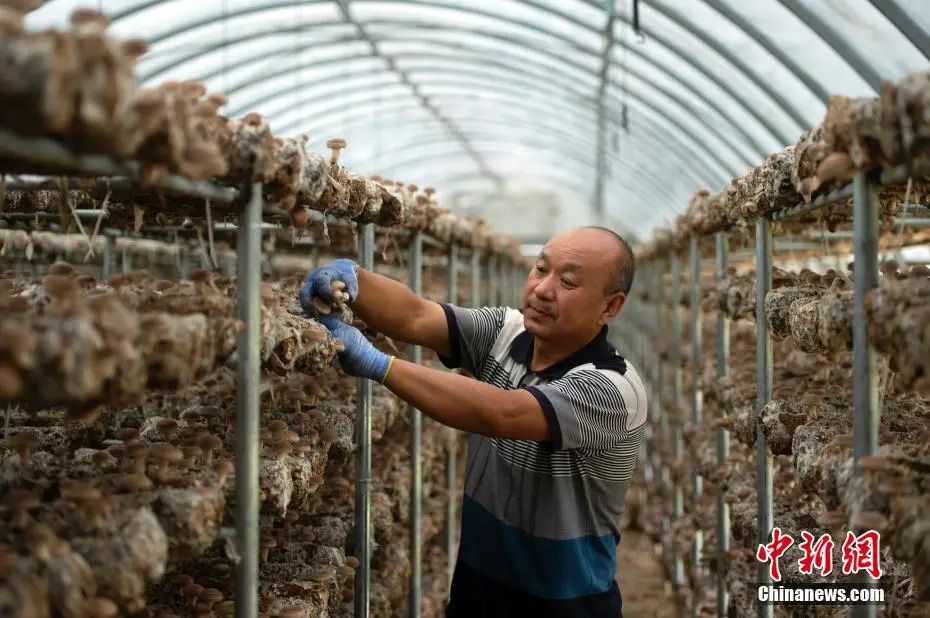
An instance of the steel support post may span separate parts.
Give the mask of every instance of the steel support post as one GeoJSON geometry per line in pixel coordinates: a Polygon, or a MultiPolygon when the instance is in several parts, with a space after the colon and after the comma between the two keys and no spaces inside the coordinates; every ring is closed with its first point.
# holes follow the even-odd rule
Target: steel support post
{"type": "Polygon", "coordinates": [[[253,183],[248,198],[239,217],[237,251],[237,317],[244,326],[237,335],[237,406],[235,439],[236,541],[240,560],[236,567],[236,584],[235,611],[236,618],[256,618],[258,609],[259,538],[259,445],[260,435],[259,410],[261,317],[260,308],[260,287],[262,183],[253,183]]]}
{"type": "MultiPolygon", "coordinates": [[[[700,427],[702,420],[702,413],[703,395],[700,385],[700,377],[703,315],[701,308],[700,287],[701,270],[699,240],[698,236],[692,236],[690,243],[691,278],[690,285],[691,358],[691,421],[695,431],[700,427]]],[[[703,490],[703,482],[700,473],[695,470],[692,476],[692,500],[694,513],[698,513],[703,490]]],[[[701,557],[703,549],[703,530],[699,526],[695,531],[693,565],[696,573],[701,574],[701,557]]]]}
{"type": "MultiPolygon", "coordinates": [[[[853,453],[856,464],[855,474],[863,474],[857,463],[860,458],[873,454],[878,446],[878,430],[880,413],[878,400],[877,353],[868,338],[868,319],[866,313],[866,295],[868,291],[878,286],[879,203],[876,183],[864,172],[860,172],[854,180],[854,209],[853,216],[854,250],[853,357],[853,453]]],[[[877,608],[873,605],[853,606],[852,615],[856,618],[874,618],[877,608]]],[[[858,580],[867,585],[874,586],[877,581],[864,572],[858,580]]]]}
{"type": "Polygon", "coordinates": [[[103,248],[101,272],[102,279],[106,280],[112,275],[113,251],[113,240],[111,234],[104,233],[103,236],[104,243],[103,248]]]}
{"type": "MultiPolygon", "coordinates": [[[[672,342],[671,349],[671,360],[673,372],[672,424],[673,436],[673,457],[679,469],[684,457],[682,424],[683,396],[683,374],[681,364],[682,327],[679,302],[681,293],[679,254],[674,250],[669,254],[672,292],[670,301],[672,342]]],[[[673,520],[677,522],[684,518],[684,493],[680,476],[676,473],[674,481],[674,505],[673,520]]],[[[685,581],[683,557],[677,552],[674,557],[674,583],[678,586],[684,585],[685,581]]]]}
{"type": "Polygon", "coordinates": [[[498,281],[496,275],[497,256],[493,253],[489,253],[486,266],[487,270],[487,297],[486,304],[489,306],[497,306],[498,302],[497,295],[497,287],[498,281]]]}
{"type": "Polygon", "coordinates": [[[132,258],[128,251],[127,247],[124,245],[121,251],[121,264],[120,264],[122,273],[127,274],[132,271],[133,266],[132,262],[132,258]]]}
{"type": "MultiPolygon", "coordinates": [[[[729,597],[724,568],[726,558],[730,548],[730,508],[725,499],[725,491],[721,484],[717,491],[717,567],[716,571],[717,587],[717,617],[723,618],[727,616],[729,597]]],[[[724,312],[718,309],[716,324],[716,361],[718,382],[729,376],[729,319],[724,312]]],[[[715,236],[716,252],[716,274],[718,281],[724,282],[727,277],[727,257],[728,249],[726,232],[717,232],[715,236]]],[[[729,456],[729,430],[720,426],[717,430],[717,464],[722,468],[729,456]]],[[[722,407],[719,412],[723,417],[722,407]]]]}
{"type": "MultiPolygon", "coordinates": [[[[757,412],[761,410],[771,399],[773,380],[772,342],[765,317],[765,298],[772,285],[772,235],[770,221],[764,217],[757,220],[756,227],[756,316],[757,412]]],[[[756,431],[757,515],[757,531],[758,543],[763,544],[768,543],[773,523],[773,495],[772,458],[767,448],[765,435],[758,425],[756,431]]],[[[759,584],[771,583],[768,564],[760,561],[757,566],[759,584]]],[[[771,618],[774,606],[758,603],[758,616],[771,618]]]]}
{"type": "Polygon", "coordinates": [[[480,252],[477,248],[473,248],[471,253],[470,274],[470,292],[469,305],[474,308],[481,306],[481,256],[480,252]]]}
{"type": "MultiPolygon", "coordinates": [[[[356,425],[356,440],[358,445],[356,455],[355,532],[355,554],[359,561],[359,568],[355,575],[354,602],[354,617],[359,618],[367,618],[370,614],[370,590],[372,541],[371,518],[372,455],[371,434],[372,396],[373,382],[365,378],[357,378],[356,425]]],[[[374,225],[365,223],[358,228],[358,263],[360,267],[370,271],[374,271],[374,225]]]]}
{"type": "MultiPolygon", "coordinates": [[[[421,614],[422,579],[422,454],[421,450],[422,416],[419,410],[408,405],[411,428],[412,483],[410,517],[411,543],[410,559],[411,563],[410,584],[410,600],[409,615],[413,618],[418,618],[421,614]]],[[[418,296],[422,296],[423,254],[423,240],[421,232],[417,231],[413,233],[410,249],[410,289],[418,296]]],[[[420,346],[411,346],[410,361],[419,365],[422,360],[422,351],[420,346]]]]}
{"type": "MultiPolygon", "coordinates": [[[[447,558],[447,583],[450,588],[454,570],[455,558],[456,498],[457,443],[458,432],[453,428],[447,426],[446,473],[446,487],[447,493],[445,543],[447,558]]],[[[447,301],[454,305],[458,305],[458,280],[459,262],[458,247],[451,243],[448,250],[448,277],[447,301]]]]}

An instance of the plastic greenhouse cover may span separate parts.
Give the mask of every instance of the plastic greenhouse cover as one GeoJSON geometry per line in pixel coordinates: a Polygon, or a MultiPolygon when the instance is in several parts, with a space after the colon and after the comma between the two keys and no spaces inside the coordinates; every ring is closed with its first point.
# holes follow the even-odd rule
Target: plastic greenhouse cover
{"type": "MultiPolygon", "coordinates": [[[[640,235],[683,208],[699,183],[717,191],[730,178],[796,139],[804,129],[821,121],[827,95],[874,96],[875,79],[895,79],[928,67],[928,59],[868,0],[641,0],[640,19],[646,41],[638,42],[631,25],[630,0],[617,0],[606,84],[601,85],[607,21],[604,0],[346,0],[348,17],[333,0],[50,0],[27,17],[29,27],[63,26],[74,8],[94,6],[114,18],[113,32],[119,36],[142,36],[153,44],[137,71],[148,86],[170,79],[198,79],[230,97],[226,112],[235,115],[254,110],[267,116],[275,132],[294,135],[309,131],[312,147],[321,151],[327,137],[343,134],[351,144],[342,157],[374,169],[389,162],[403,176],[435,173],[452,179],[457,188],[498,189],[481,177],[474,158],[415,94],[425,96],[441,117],[453,123],[492,168],[515,186],[532,180],[560,190],[571,187],[577,201],[593,200],[600,119],[609,133],[605,185],[611,212],[630,223],[640,235]],[[424,139],[431,143],[409,170],[398,169],[398,153],[424,139]],[[619,127],[626,107],[628,133],[619,127]]],[[[930,19],[927,0],[887,0],[927,32],[930,19]]]]}

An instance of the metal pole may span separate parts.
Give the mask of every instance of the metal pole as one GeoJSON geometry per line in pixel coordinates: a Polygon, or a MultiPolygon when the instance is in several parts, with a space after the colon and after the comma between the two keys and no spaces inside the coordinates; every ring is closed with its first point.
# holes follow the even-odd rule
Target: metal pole
{"type": "Polygon", "coordinates": [[[471,277],[470,286],[470,298],[469,303],[471,307],[479,307],[481,304],[481,296],[480,292],[481,280],[481,257],[480,252],[477,248],[473,248],[471,254],[470,277],[471,277]]]}
{"type": "MultiPolygon", "coordinates": [[[[455,544],[456,496],[457,444],[458,432],[453,428],[447,427],[446,473],[446,486],[448,499],[447,503],[445,539],[447,558],[447,584],[450,590],[455,563],[455,544]]],[[[458,247],[454,244],[450,244],[448,252],[448,283],[447,298],[448,302],[454,305],[458,303],[458,247]]]]}
{"type": "Polygon", "coordinates": [[[497,276],[497,256],[493,253],[489,253],[487,261],[487,304],[490,306],[497,306],[498,301],[497,292],[498,281],[497,276]]]}
{"type": "MultiPolygon", "coordinates": [[[[730,510],[725,498],[725,492],[722,486],[717,491],[717,617],[723,618],[727,616],[729,597],[724,570],[725,561],[730,548],[730,510]]],[[[716,330],[717,370],[718,381],[729,376],[729,319],[723,311],[718,310],[716,330]]],[[[727,277],[727,253],[728,249],[726,232],[717,232],[715,236],[716,248],[716,268],[718,281],[725,281],[727,277]]],[[[717,465],[723,467],[729,455],[729,431],[725,428],[720,426],[717,430],[717,465]]],[[[723,417],[724,411],[720,407],[719,414],[723,417]]]]}
{"type": "MultiPolygon", "coordinates": [[[[772,285],[772,234],[769,220],[763,217],[756,221],[756,318],[757,410],[761,410],[771,399],[773,380],[772,344],[765,315],[765,298],[772,285]]],[[[772,458],[767,449],[765,435],[758,425],[756,431],[757,503],[757,535],[759,544],[767,544],[773,525],[773,497],[772,458]]],[[[771,584],[768,564],[760,561],[757,566],[759,584],[771,584]]],[[[771,618],[774,606],[758,603],[758,616],[771,618]]]]}
{"type": "MultiPolygon", "coordinates": [[[[411,506],[410,511],[411,545],[410,559],[411,563],[410,588],[410,618],[418,618],[421,614],[422,576],[422,529],[421,525],[422,509],[422,455],[421,451],[422,417],[420,411],[410,406],[412,474],[411,506]]],[[[416,231],[413,235],[410,250],[410,279],[412,291],[418,296],[422,296],[422,264],[423,260],[422,247],[422,232],[416,231]]],[[[422,358],[422,351],[420,346],[411,346],[410,361],[420,365],[422,358]]]]}
{"type": "MultiPolygon", "coordinates": [[[[670,305],[672,323],[671,327],[672,339],[673,397],[672,421],[674,434],[673,453],[674,460],[679,463],[683,461],[683,438],[681,413],[683,400],[683,375],[681,365],[681,325],[679,299],[681,294],[679,257],[677,251],[673,250],[670,254],[670,266],[672,281],[672,293],[670,305]]],[[[674,482],[674,504],[673,521],[679,521],[684,518],[683,493],[680,475],[676,474],[674,482]]],[[[679,586],[684,585],[684,565],[681,555],[677,553],[674,557],[674,583],[679,586]]]]}
{"type": "Polygon", "coordinates": [[[235,618],[256,618],[258,608],[259,532],[259,412],[260,348],[261,316],[260,311],[260,285],[262,184],[253,182],[249,198],[239,219],[237,250],[237,317],[245,326],[237,335],[237,404],[235,446],[236,531],[239,560],[236,570],[235,618]]]}
{"type": "MultiPolygon", "coordinates": [[[[372,382],[365,378],[357,378],[356,439],[358,443],[356,462],[356,483],[355,506],[356,511],[355,552],[359,562],[359,568],[355,577],[354,602],[354,615],[358,618],[368,618],[370,611],[371,552],[372,543],[371,520],[371,468],[372,464],[371,447],[372,382]]],[[[359,228],[358,261],[360,267],[370,271],[374,271],[374,226],[366,223],[359,228]]]]}
{"type": "Polygon", "coordinates": [[[124,245],[121,252],[121,269],[123,274],[126,274],[132,271],[133,266],[132,263],[132,258],[128,251],[127,247],[124,245]]]}
{"type": "MultiPolygon", "coordinates": [[[[692,416],[691,421],[696,431],[702,422],[702,414],[703,394],[700,387],[700,376],[703,316],[700,304],[700,286],[701,270],[699,246],[699,240],[697,236],[691,236],[690,243],[691,277],[690,287],[691,333],[692,354],[691,359],[691,400],[692,416]]],[[[697,527],[695,531],[693,565],[696,575],[701,573],[701,557],[703,546],[703,529],[697,527]]],[[[692,476],[692,489],[693,507],[694,513],[698,512],[703,490],[702,478],[699,472],[695,470],[692,476]]]]}
{"type": "MultiPolygon", "coordinates": [[[[853,429],[853,453],[856,464],[855,475],[863,474],[857,463],[860,458],[871,455],[877,448],[880,410],[878,402],[877,353],[868,338],[865,302],[866,293],[878,286],[878,243],[879,205],[876,185],[864,172],[860,172],[854,180],[854,214],[853,218],[854,248],[853,363],[853,400],[854,406],[853,429]]],[[[874,605],[862,606],[853,606],[852,616],[859,618],[873,618],[877,613],[874,605]]],[[[864,584],[874,587],[876,581],[867,574],[861,574],[859,580],[864,584]]]]}
{"type": "Polygon", "coordinates": [[[112,274],[113,246],[113,238],[108,234],[104,234],[103,238],[104,242],[103,246],[102,263],[102,268],[101,273],[104,280],[108,279],[112,274]]]}

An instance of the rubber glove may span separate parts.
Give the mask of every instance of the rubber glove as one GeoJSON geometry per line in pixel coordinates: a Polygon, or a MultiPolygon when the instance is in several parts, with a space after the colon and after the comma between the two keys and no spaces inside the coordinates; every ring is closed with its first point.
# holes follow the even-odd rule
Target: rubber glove
{"type": "Polygon", "coordinates": [[[339,363],[342,369],[351,376],[362,377],[383,383],[389,371],[395,357],[386,354],[375,348],[363,334],[354,326],[347,324],[332,316],[320,316],[319,320],[332,334],[344,344],[345,351],[338,353],[339,363]]]}
{"type": "Polygon", "coordinates": [[[335,281],[343,281],[346,285],[346,291],[349,295],[351,303],[356,300],[358,293],[357,266],[351,259],[338,259],[318,268],[311,272],[298,294],[298,299],[305,312],[309,312],[314,297],[319,297],[327,303],[333,303],[331,283],[335,281]]]}

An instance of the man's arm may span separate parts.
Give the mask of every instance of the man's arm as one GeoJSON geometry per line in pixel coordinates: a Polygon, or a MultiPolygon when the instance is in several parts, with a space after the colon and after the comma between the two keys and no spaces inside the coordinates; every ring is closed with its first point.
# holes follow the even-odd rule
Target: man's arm
{"type": "Polygon", "coordinates": [[[525,389],[505,390],[486,383],[449,372],[440,371],[399,359],[395,359],[384,384],[393,392],[422,412],[439,422],[457,429],[492,437],[544,441],[549,440],[548,424],[542,407],[535,397],[525,389]]]}
{"type": "Polygon", "coordinates": [[[441,305],[416,295],[405,285],[388,277],[371,272],[359,267],[357,271],[359,290],[358,297],[351,307],[357,316],[369,326],[391,338],[428,348],[444,356],[451,355],[447,321],[441,305]]]}

